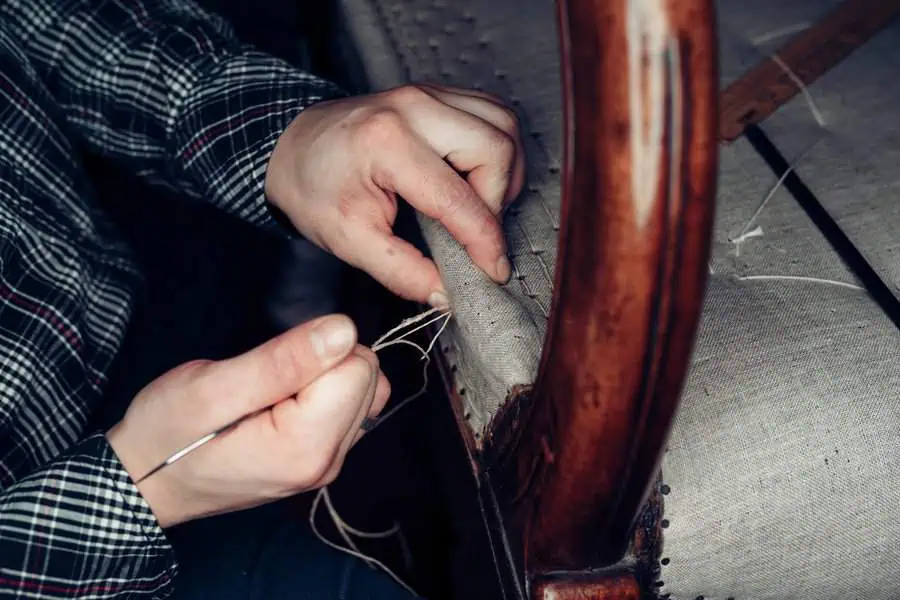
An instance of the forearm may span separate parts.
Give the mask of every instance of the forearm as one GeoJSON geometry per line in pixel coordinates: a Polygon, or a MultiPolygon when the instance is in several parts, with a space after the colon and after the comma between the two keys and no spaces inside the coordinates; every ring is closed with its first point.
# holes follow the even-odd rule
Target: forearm
{"type": "Polygon", "coordinates": [[[341,94],[334,86],[240,43],[225,22],[187,0],[12,0],[0,4],[0,19],[19,41],[50,93],[59,103],[72,130],[92,151],[110,157],[150,180],[172,186],[209,201],[252,222],[269,221],[263,191],[266,164],[277,139],[288,123],[308,105],[341,94]]]}
{"type": "Polygon", "coordinates": [[[158,598],[166,595],[176,571],[175,556],[154,516],[103,436],[98,434],[84,441],[45,468],[25,478],[0,493],[0,594],[36,598],[158,598]]]}

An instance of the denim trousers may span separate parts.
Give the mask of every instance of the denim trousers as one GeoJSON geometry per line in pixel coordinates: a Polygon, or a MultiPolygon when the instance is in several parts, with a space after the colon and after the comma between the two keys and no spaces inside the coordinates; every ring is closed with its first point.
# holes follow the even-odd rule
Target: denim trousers
{"type": "Polygon", "coordinates": [[[310,533],[301,515],[288,513],[284,505],[276,504],[237,513],[214,517],[187,524],[169,533],[179,561],[179,571],[172,600],[408,600],[415,598],[384,573],[370,568],[360,560],[328,547],[310,533]]]}

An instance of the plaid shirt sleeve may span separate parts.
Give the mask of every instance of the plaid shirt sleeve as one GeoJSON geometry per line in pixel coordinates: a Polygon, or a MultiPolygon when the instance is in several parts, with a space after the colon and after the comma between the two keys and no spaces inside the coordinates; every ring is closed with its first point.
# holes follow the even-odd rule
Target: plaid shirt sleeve
{"type": "Polygon", "coordinates": [[[259,225],[273,222],[263,192],[266,163],[280,133],[297,114],[312,103],[341,94],[336,88],[239,43],[224,23],[186,0],[0,0],[0,253],[0,439],[0,596],[30,598],[150,599],[168,597],[176,568],[174,553],[152,513],[102,434],[85,435],[89,415],[102,399],[102,384],[130,314],[129,290],[137,277],[123,249],[91,203],[91,194],[68,140],[76,140],[151,181],[174,187],[259,225]]]}
{"type": "Polygon", "coordinates": [[[169,595],[176,565],[172,550],[149,507],[140,495],[103,435],[96,434],[78,444],[49,465],[20,480],[0,495],[0,591],[24,598],[161,598],[169,595]]]}
{"type": "Polygon", "coordinates": [[[239,42],[226,22],[186,0],[8,0],[0,3],[0,20],[11,32],[62,109],[74,135],[80,138],[89,149],[119,162],[143,177],[208,201],[254,224],[272,223],[264,193],[265,169],[278,137],[294,117],[310,104],[343,95],[339,88],[239,42]]]}

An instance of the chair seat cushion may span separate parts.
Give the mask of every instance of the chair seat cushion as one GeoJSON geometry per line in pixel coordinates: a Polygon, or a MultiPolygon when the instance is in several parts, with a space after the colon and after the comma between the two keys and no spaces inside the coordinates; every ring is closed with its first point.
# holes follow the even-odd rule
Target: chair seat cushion
{"type": "Polygon", "coordinates": [[[831,599],[896,597],[894,573],[900,561],[900,377],[900,334],[874,303],[859,289],[811,281],[743,281],[712,277],[689,379],[663,462],[664,508],[662,591],[676,598],[831,599]]]}
{"type": "MultiPolygon", "coordinates": [[[[663,589],[674,598],[888,598],[894,593],[890,564],[900,564],[900,506],[894,455],[900,451],[898,333],[816,227],[745,139],[721,148],[710,285],[692,368],[662,467],[666,484],[663,589]]],[[[340,0],[346,37],[371,88],[383,89],[411,81],[429,80],[490,91],[512,103],[521,115],[528,162],[528,185],[504,223],[516,275],[507,286],[497,286],[475,268],[462,249],[439,224],[422,218],[423,235],[448,287],[455,316],[441,349],[455,367],[455,386],[463,390],[473,432],[480,435],[513,386],[534,381],[550,304],[560,210],[559,184],[561,112],[554,4],[541,0],[340,0]]],[[[816,19],[837,2],[723,1],[719,1],[722,85],[740,76],[786,38],[782,34],[816,19]]],[[[898,202],[870,195],[853,209],[845,191],[844,205],[850,218],[864,214],[863,224],[878,221],[879,237],[868,239],[859,228],[854,237],[870,256],[883,256],[879,269],[889,277],[898,262],[889,260],[899,241],[898,202]]],[[[821,182],[815,192],[827,195],[837,184],[850,191],[874,177],[891,177],[892,170],[878,162],[857,182],[852,168],[821,182]]],[[[879,136],[885,154],[900,152],[900,137],[879,136]]],[[[777,143],[791,147],[790,128],[771,131],[777,143]]],[[[797,132],[822,130],[817,124],[797,132]]],[[[875,150],[859,155],[874,160],[875,150]]],[[[836,97],[822,106],[837,107],[836,97]]],[[[894,85],[882,72],[883,85],[894,85]]]]}

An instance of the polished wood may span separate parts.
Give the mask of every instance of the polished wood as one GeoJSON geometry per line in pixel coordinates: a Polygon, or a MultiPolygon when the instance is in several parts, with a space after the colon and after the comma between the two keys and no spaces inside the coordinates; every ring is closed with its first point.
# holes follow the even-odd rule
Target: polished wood
{"type": "Polygon", "coordinates": [[[626,570],[618,571],[584,574],[572,577],[550,577],[537,579],[534,584],[532,598],[536,600],[640,600],[643,596],[635,574],[626,570]]]}
{"type": "Polygon", "coordinates": [[[727,87],[721,94],[721,115],[719,138],[724,141],[732,141],[741,136],[747,126],[760,123],[801,91],[795,79],[808,86],[866,42],[900,15],[900,0],[846,0],[809,28],[798,34],[776,52],[783,65],[770,58],[763,60],[760,64],[727,87]]]}
{"type": "MultiPolygon", "coordinates": [[[[490,492],[485,513],[498,513],[503,524],[505,560],[523,571],[525,583],[548,572],[574,572],[617,564],[631,545],[635,522],[655,475],[688,368],[705,290],[717,173],[717,43],[712,0],[563,0],[558,3],[565,124],[562,211],[553,304],[538,379],[533,389],[519,389],[497,416],[486,439],[482,461],[483,485],[490,492]],[[628,34],[643,30],[642,39],[628,34]]],[[[579,590],[578,585],[562,578],[534,590],[579,590]]],[[[595,598],[588,592],[567,591],[561,598],[595,598]]]]}

